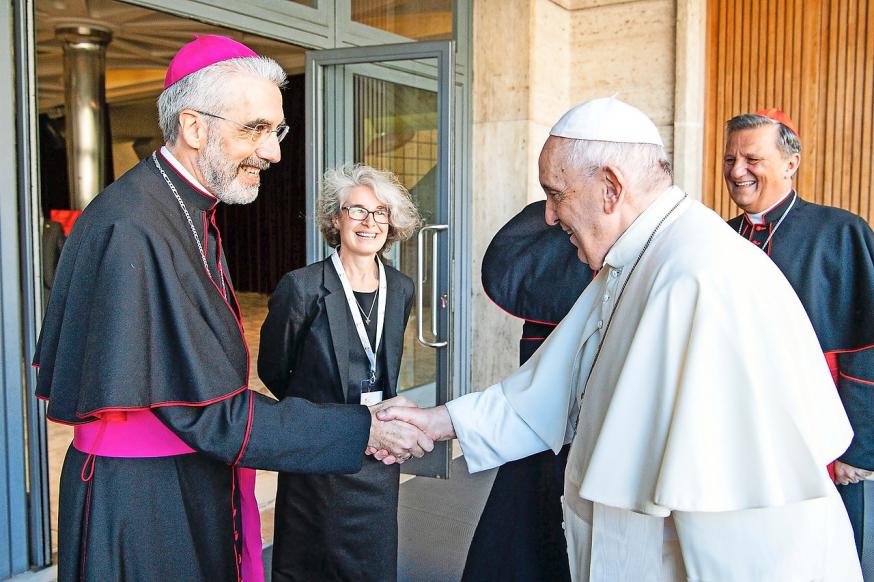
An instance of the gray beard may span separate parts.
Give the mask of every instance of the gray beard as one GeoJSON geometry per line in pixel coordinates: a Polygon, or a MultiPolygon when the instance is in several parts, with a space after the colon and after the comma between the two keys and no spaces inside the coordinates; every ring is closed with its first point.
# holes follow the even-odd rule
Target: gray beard
{"type": "Polygon", "coordinates": [[[218,132],[213,132],[208,133],[206,145],[197,160],[197,165],[205,181],[205,186],[222,202],[229,204],[248,204],[256,200],[259,192],[259,185],[248,185],[240,183],[237,179],[241,165],[250,165],[264,169],[270,167],[268,163],[254,156],[238,164],[227,161],[222,150],[218,132]]]}

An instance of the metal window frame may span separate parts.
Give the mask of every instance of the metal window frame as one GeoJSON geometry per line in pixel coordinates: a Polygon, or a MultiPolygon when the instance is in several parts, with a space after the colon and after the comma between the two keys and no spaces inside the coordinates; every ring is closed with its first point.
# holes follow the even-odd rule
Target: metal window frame
{"type": "MultiPolygon", "coordinates": [[[[436,355],[439,376],[447,380],[437,386],[437,402],[445,402],[468,387],[469,369],[469,301],[470,297],[469,188],[465,187],[468,176],[456,170],[455,163],[463,153],[455,147],[458,129],[467,119],[466,94],[459,83],[454,62],[454,41],[433,41],[346,48],[308,52],[305,64],[307,209],[307,260],[312,263],[325,257],[325,246],[314,220],[319,182],[323,169],[339,161],[348,148],[350,120],[345,119],[346,114],[334,108],[335,103],[347,103],[351,96],[344,94],[325,94],[326,75],[348,75],[345,70],[324,69],[333,65],[378,64],[382,66],[393,62],[432,59],[437,60],[438,118],[440,140],[438,144],[438,192],[448,192],[448,196],[440,198],[434,222],[453,224],[449,244],[440,246],[441,261],[449,265],[449,280],[439,286],[450,294],[451,311],[443,316],[438,326],[441,337],[450,338],[450,348],[436,355]],[[325,150],[326,136],[331,136],[339,148],[337,152],[326,152],[324,163],[318,154],[325,150]],[[452,114],[457,106],[462,115],[452,114]]],[[[427,458],[417,463],[416,473],[440,477],[448,477],[451,458],[449,447],[431,453],[431,463],[427,458]]],[[[346,83],[335,84],[336,91],[345,91],[346,83]]],[[[351,111],[351,107],[343,107],[344,112],[351,111]]]]}
{"type": "MultiPolygon", "coordinates": [[[[454,184],[450,180],[454,168],[450,168],[453,135],[455,128],[449,125],[450,113],[455,107],[454,75],[447,73],[453,70],[453,41],[434,41],[430,42],[410,42],[388,45],[339,48],[328,51],[307,51],[305,66],[305,109],[308,113],[305,126],[307,202],[307,262],[311,263],[323,259],[326,255],[321,235],[314,220],[319,181],[324,165],[315,154],[324,150],[326,135],[330,132],[335,144],[341,144],[337,152],[326,152],[325,166],[333,165],[351,146],[346,130],[352,119],[347,119],[352,96],[343,94],[346,83],[333,83],[337,92],[326,100],[323,89],[326,78],[322,67],[336,65],[371,64],[377,62],[382,65],[400,61],[413,61],[434,58],[438,64],[437,75],[443,75],[449,86],[438,86],[438,113],[444,120],[443,112],[447,113],[445,117],[446,123],[438,129],[447,141],[444,147],[438,147],[438,165],[443,170],[438,177],[438,188],[454,189],[454,184]],[[348,104],[341,109],[335,109],[334,105],[342,101],[348,104]],[[317,127],[310,112],[322,122],[317,127]],[[341,120],[337,115],[346,115],[341,120]]],[[[448,218],[449,208],[440,209],[440,216],[448,218]]]]}
{"type": "Polygon", "coordinates": [[[29,555],[31,567],[43,567],[51,564],[51,543],[48,474],[48,446],[45,404],[32,396],[36,386],[37,372],[29,363],[35,351],[43,314],[41,257],[42,225],[38,177],[39,172],[35,57],[35,36],[33,0],[20,2],[20,10],[16,16],[18,50],[17,55],[18,142],[19,192],[21,240],[21,260],[23,323],[22,336],[25,356],[24,367],[24,397],[26,404],[27,430],[27,458],[29,497],[29,555]]]}
{"type": "MultiPolygon", "coordinates": [[[[12,48],[0,62],[0,78],[10,81],[0,85],[0,131],[11,138],[0,143],[0,169],[7,178],[6,187],[0,191],[0,350],[0,459],[0,571],[0,580],[22,571],[48,565],[51,559],[47,446],[44,405],[32,397],[37,373],[29,366],[42,316],[40,255],[41,221],[39,206],[34,54],[35,46],[33,0],[16,0],[0,4],[0,43],[12,48]]],[[[338,22],[338,7],[350,0],[320,0],[315,9],[280,0],[254,0],[250,3],[230,3],[223,0],[120,0],[127,3],[238,30],[313,49],[324,49],[361,43],[384,44],[410,40],[356,23],[361,29],[350,32],[345,22],[338,22]]],[[[453,329],[449,332],[452,339],[452,384],[455,395],[469,391],[469,306],[471,291],[470,222],[471,82],[471,0],[455,0],[454,21],[455,50],[456,158],[458,162],[453,178],[455,198],[448,212],[465,229],[453,242],[453,329]]]]}
{"type": "MultiPolygon", "coordinates": [[[[351,0],[336,0],[335,11],[335,26],[337,42],[336,47],[343,47],[394,44],[407,43],[415,40],[352,20],[351,0]]],[[[470,19],[472,12],[472,0],[454,0],[453,13],[453,35],[452,40],[456,40],[456,66],[460,68],[468,66],[470,51],[469,35],[470,19]]]]}
{"type": "Polygon", "coordinates": [[[178,16],[246,32],[308,48],[331,48],[336,45],[335,28],[335,3],[330,0],[319,0],[316,9],[283,0],[252,0],[248,2],[228,2],[224,0],[122,0],[126,3],[167,13],[178,16]]]}
{"type": "Polygon", "coordinates": [[[19,108],[27,106],[21,102],[24,76],[19,68],[23,55],[22,46],[28,42],[20,36],[27,30],[27,18],[30,12],[29,1],[0,4],[0,43],[12,48],[0,62],[0,77],[15,81],[0,84],[0,132],[12,139],[0,140],[0,171],[8,178],[7,187],[0,190],[0,256],[4,257],[0,270],[0,385],[3,394],[0,400],[0,473],[0,577],[7,577],[27,570],[31,564],[28,515],[43,508],[38,503],[28,511],[28,476],[40,473],[27,470],[27,441],[24,419],[33,417],[25,412],[29,401],[25,379],[27,350],[24,339],[32,314],[27,298],[33,297],[33,278],[27,276],[27,262],[22,260],[31,250],[30,240],[24,236],[30,216],[27,206],[22,206],[30,168],[23,164],[22,151],[25,147],[19,108]]]}

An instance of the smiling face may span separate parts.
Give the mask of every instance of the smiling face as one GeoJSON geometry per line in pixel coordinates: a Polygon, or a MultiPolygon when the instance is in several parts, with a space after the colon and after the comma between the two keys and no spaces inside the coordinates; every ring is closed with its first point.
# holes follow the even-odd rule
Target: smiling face
{"type": "Polygon", "coordinates": [[[231,121],[209,118],[209,130],[204,147],[200,150],[197,160],[197,167],[205,186],[223,202],[234,204],[250,203],[256,199],[260,182],[260,172],[281,159],[279,144],[275,133],[270,133],[258,142],[253,142],[245,131],[233,122],[251,127],[265,122],[275,129],[284,119],[281,92],[271,81],[250,76],[238,75],[229,79],[227,86],[227,102],[233,104],[221,113],[221,117],[231,121]]]}
{"type": "Polygon", "coordinates": [[[589,178],[580,168],[572,167],[568,158],[568,148],[571,140],[551,136],[545,144],[539,160],[540,181],[547,198],[545,220],[550,225],[559,224],[568,235],[570,243],[577,247],[578,258],[594,269],[600,269],[609,250],[624,230],[617,214],[605,211],[606,199],[610,195],[608,183],[602,169],[589,178]]]}
{"type": "MultiPolygon", "coordinates": [[[[363,256],[374,257],[386,244],[390,224],[380,224],[374,220],[373,214],[368,214],[366,220],[358,221],[350,218],[347,210],[341,210],[339,216],[333,217],[333,225],[338,229],[342,252],[363,256]]],[[[369,211],[381,210],[389,210],[384,203],[377,198],[372,189],[366,186],[357,186],[349,190],[342,207],[361,207],[369,211]]]]}
{"type": "Polygon", "coordinates": [[[786,156],[777,146],[779,127],[775,124],[756,128],[734,131],[727,136],[723,165],[723,175],[731,197],[738,206],[748,213],[756,214],[770,208],[792,189],[792,179],[800,161],[800,154],[786,156]]]}

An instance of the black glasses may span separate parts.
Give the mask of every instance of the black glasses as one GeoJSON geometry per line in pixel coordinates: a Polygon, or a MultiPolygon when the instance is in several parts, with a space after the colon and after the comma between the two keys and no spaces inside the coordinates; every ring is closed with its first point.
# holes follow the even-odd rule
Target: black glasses
{"type": "Polygon", "coordinates": [[[244,124],[213,114],[197,110],[193,110],[202,115],[226,121],[235,125],[254,143],[260,143],[272,133],[276,134],[277,141],[280,142],[285,138],[288,133],[290,128],[287,124],[283,123],[277,126],[276,129],[271,129],[270,124],[260,123],[254,126],[244,124]]]}
{"type": "Polygon", "coordinates": [[[388,224],[390,221],[390,212],[383,208],[378,208],[375,210],[371,211],[361,206],[345,206],[341,208],[346,211],[350,219],[357,221],[365,221],[369,215],[373,215],[374,221],[380,224],[388,224]]]}

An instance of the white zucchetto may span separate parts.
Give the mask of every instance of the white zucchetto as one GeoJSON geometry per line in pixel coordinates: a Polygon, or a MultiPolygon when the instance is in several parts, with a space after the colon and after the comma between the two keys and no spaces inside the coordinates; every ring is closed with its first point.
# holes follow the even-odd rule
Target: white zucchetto
{"type": "Polygon", "coordinates": [[[634,143],[664,145],[657,128],[650,118],[638,109],[613,97],[596,99],[581,103],[565,113],[550,131],[550,135],[575,139],[624,143],[634,143]]]}

